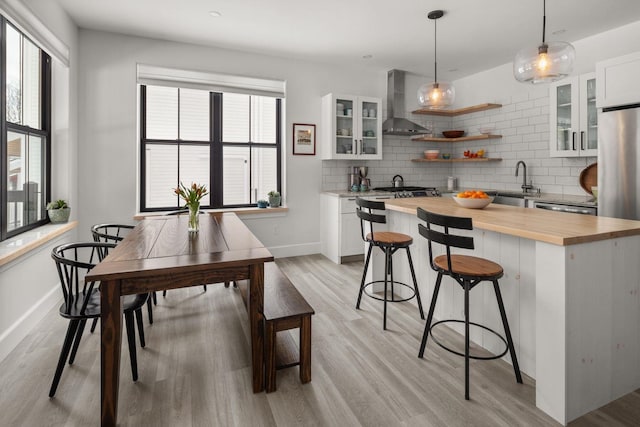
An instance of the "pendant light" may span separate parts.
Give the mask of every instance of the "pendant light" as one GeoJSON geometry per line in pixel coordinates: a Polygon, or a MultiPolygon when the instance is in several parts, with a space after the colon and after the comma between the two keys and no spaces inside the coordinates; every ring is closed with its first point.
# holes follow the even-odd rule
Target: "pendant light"
{"type": "Polygon", "coordinates": [[[542,42],[539,46],[520,50],[516,55],[513,66],[514,77],[520,82],[526,82],[534,84],[543,83],[547,83],[559,80],[569,75],[572,71],[575,58],[575,49],[571,44],[559,41],[553,42],[546,42],[545,38],[546,22],[546,0],[543,0],[543,21],[542,42]]]}
{"type": "Polygon", "coordinates": [[[437,75],[437,20],[444,15],[444,11],[440,10],[435,10],[428,13],[427,17],[434,21],[434,82],[422,85],[418,90],[417,94],[419,105],[433,109],[441,109],[452,105],[455,97],[455,92],[454,88],[451,84],[443,82],[438,82],[437,75]]]}

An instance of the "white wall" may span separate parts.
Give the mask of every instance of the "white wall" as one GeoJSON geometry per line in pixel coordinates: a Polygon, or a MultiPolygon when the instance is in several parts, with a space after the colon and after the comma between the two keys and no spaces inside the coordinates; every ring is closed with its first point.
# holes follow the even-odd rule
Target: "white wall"
{"type": "Polygon", "coordinates": [[[319,156],[292,156],[291,131],[293,123],[314,123],[318,125],[316,139],[320,141],[320,115],[321,96],[332,91],[365,95],[380,96],[384,88],[384,76],[349,64],[339,69],[324,65],[180,43],[85,30],[80,32],[79,146],[80,202],[79,206],[80,236],[87,236],[91,224],[105,221],[131,223],[133,215],[138,211],[136,193],[138,170],[138,148],[136,84],[136,64],[141,63],[186,69],[286,80],[286,131],[283,143],[286,148],[286,180],[284,184],[285,201],[290,210],[286,216],[248,220],[247,224],[261,241],[277,255],[319,252],[319,193],[321,189],[321,161],[319,156]]]}
{"type": "MultiPolygon", "coordinates": [[[[64,43],[69,47],[70,57],[70,67],[66,68],[57,60],[53,60],[52,75],[52,198],[65,198],[70,202],[73,218],[78,214],[77,171],[77,109],[78,31],[76,26],[56,3],[46,0],[25,0],[24,2],[39,19],[64,43]]],[[[46,313],[61,300],[61,293],[56,270],[50,255],[51,249],[56,245],[76,239],[76,233],[74,229],[0,268],[0,360],[2,360],[46,313]]]]}

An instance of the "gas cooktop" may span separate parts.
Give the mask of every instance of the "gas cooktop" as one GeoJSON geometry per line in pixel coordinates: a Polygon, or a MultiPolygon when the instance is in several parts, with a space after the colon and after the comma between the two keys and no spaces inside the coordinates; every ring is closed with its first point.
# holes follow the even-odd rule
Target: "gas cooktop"
{"type": "Polygon", "coordinates": [[[380,191],[394,192],[401,191],[424,191],[428,190],[432,191],[437,189],[430,187],[408,186],[404,186],[402,187],[382,187],[374,188],[371,190],[380,191]]]}
{"type": "Polygon", "coordinates": [[[405,186],[401,187],[379,187],[371,189],[375,191],[380,191],[393,192],[395,198],[420,197],[439,197],[440,195],[439,191],[434,187],[405,186]]]}

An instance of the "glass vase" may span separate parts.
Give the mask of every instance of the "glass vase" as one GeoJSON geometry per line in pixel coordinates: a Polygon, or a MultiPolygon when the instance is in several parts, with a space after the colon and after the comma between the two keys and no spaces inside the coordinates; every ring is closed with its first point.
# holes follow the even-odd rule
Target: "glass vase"
{"type": "Polygon", "coordinates": [[[188,226],[188,231],[191,233],[195,233],[199,231],[199,203],[191,205],[188,206],[189,211],[188,226]]]}

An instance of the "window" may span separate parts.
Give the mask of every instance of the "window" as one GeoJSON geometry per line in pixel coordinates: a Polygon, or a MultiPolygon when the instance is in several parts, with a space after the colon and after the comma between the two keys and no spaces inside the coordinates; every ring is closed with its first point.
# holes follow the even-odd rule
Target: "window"
{"type": "Polygon", "coordinates": [[[181,182],[188,186],[191,182],[207,185],[211,193],[202,200],[201,207],[208,208],[255,206],[258,199],[267,198],[267,193],[272,190],[280,191],[281,119],[281,98],[246,94],[213,92],[205,90],[149,85],[141,85],[141,192],[140,211],[161,210],[174,210],[184,205],[172,191],[181,182]]]}
{"type": "Polygon", "coordinates": [[[51,61],[49,56],[5,19],[0,17],[2,37],[0,41],[2,54],[0,70],[0,96],[4,113],[0,115],[0,126],[1,154],[0,171],[2,176],[0,197],[2,208],[0,215],[1,224],[0,233],[0,241],[47,222],[46,211],[46,204],[50,191],[50,101],[51,61]]]}

